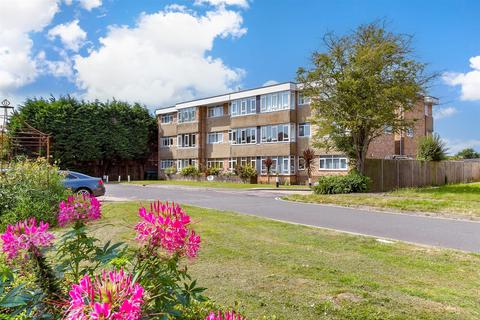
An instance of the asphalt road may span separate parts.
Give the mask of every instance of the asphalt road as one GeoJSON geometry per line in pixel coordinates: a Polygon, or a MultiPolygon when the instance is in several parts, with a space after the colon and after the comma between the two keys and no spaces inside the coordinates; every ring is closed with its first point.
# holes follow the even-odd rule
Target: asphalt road
{"type": "Polygon", "coordinates": [[[167,200],[209,208],[232,211],[295,223],[333,229],[340,231],[409,242],[426,245],[457,249],[475,252],[480,252],[480,222],[429,217],[414,215],[379,212],[350,208],[288,202],[276,199],[282,193],[269,191],[234,190],[195,188],[162,185],[144,186],[117,184],[108,184],[106,197],[113,197],[132,200],[167,200]]]}

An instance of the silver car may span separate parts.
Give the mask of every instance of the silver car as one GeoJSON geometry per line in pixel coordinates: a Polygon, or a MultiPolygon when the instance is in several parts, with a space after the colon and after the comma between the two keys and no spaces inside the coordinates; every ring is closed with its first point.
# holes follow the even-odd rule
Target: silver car
{"type": "Polygon", "coordinates": [[[66,176],[63,182],[65,187],[70,189],[74,192],[78,194],[92,195],[97,196],[103,196],[106,192],[104,183],[101,178],[92,177],[84,174],[73,171],[59,171],[66,176]]]}

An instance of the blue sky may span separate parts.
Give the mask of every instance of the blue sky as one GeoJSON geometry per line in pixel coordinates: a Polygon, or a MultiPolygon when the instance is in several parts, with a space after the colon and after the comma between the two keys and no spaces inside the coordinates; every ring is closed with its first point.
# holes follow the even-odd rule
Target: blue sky
{"type": "Polygon", "coordinates": [[[217,94],[237,88],[250,88],[274,81],[281,82],[294,80],[297,67],[308,65],[310,53],[314,50],[322,50],[322,35],[329,31],[344,35],[361,24],[380,19],[388,20],[390,31],[414,35],[414,45],[418,59],[429,64],[429,70],[444,74],[433,86],[430,93],[440,99],[441,104],[436,107],[435,129],[448,143],[453,152],[465,147],[473,147],[480,151],[480,40],[479,1],[431,1],[395,0],[385,1],[243,0],[29,0],[0,0],[0,11],[5,19],[0,20],[0,99],[7,97],[19,104],[26,97],[70,94],[87,99],[107,99],[116,98],[144,103],[152,109],[188,99],[217,94]]]}

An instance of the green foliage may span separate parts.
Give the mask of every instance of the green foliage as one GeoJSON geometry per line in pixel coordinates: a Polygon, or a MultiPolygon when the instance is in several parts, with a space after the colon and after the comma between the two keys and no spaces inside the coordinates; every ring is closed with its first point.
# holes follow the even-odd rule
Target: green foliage
{"type": "Polygon", "coordinates": [[[352,172],[345,176],[324,176],[319,178],[318,185],[314,187],[314,192],[317,194],[337,194],[350,193],[365,192],[368,190],[370,182],[370,178],[367,177],[358,173],[352,172]]]}
{"type": "Polygon", "coordinates": [[[480,158],[480,153],[475,151],[473,148],[465,148],[457,153],[455,157],[459,159],[475,159],[480,158]]]}
{"type": "Polygon", "coordinates": [[[431,136],[426,136],[420,139],[418,146],[417,153],[417,159],[421,160],[432,161],[440,161],[446,159],[446,154],[448,150],[444,141],[443,142],[438,134],[435,134],[431,136]]]}
{"type": "Polygon", "coordinates": [[[199,176],[200,172],[198,168],[196,166],[190,165],[181,169],[180,173],[182,176],[189,177],[195,177],[199,176]]]}
{"type": "Polygon", "coordinates": [[[156,126],[155,119],[151,116],[146,108],[136,104],[131,105],[127,103],[114,100],[104,103],[97,101],[89,102],[81,101],[69,96],[57,98],[45,99],[28,99],[11,120],[9,129],[13,133],[21,129],[24,121],[37,129],[49,134],[53,137],[51,151],[54,160],[64,167],[81,169],[88,172],[91,161],[102,162],[105,168],[112,164],[127,160],[147,159],[151,145],[156,144],[156,126]]]}
{"type": "Polygon", "coordinates": [[[4,174],[0,175],[0,229],[4,229],[7,224],[12,224],[20,220],[32,217],[48,222],[54,226],[56,222],[56,215],[59,202],[67,197],[69,192],[63,185],[63,179],[56,166],[49,165],[45,159],[39,159],[35,160],[24,160],[11,163],[9,168],[4,174]]]}
{"type": "Polygon", "coordinates": [[[222,173],[222,169],[217,167],[209,167],[211,168],[207,168],[205,172],[207,176],[209,175],[216,176],[220,175],[222,173]]]}
{"type": "Polygon", "coordinates": [[[257,176],[257,172],[255,168],[253,166],[246,164],[248,165],[242,166],[237,166],[235,169],[236,173],[241,179],[244,183],[246,183],[250,182],[250,179],[256,176],[257,176]]]}
{"type": "Polygon", "coordinates": [[[399,105],[405,112],[413,109],[419,94],[424,94],[428,83],[435,77],[424,75],[425,65],[416,61],[411,46],[411,37],[387,31],[382,23],[373,23],[358,27],[352,34],[340,37],[330,33],[324,37],[326,52],[313,52],[311,59],[314,68],[307,70],[300,67],[297,73],[297,80],[304,85],[304,95],[311,98],[312,117],[310,122],[319,128],[314,137],[314,142],[316,146],[339,151],[352,158],[359,172],[364,172],[364,163],[368,147],[372,140],[383,134],[385,126],[390,126],[394,132],[399,132],[411,126],[413,122],[398,116],[399,105]]]}
{"type": "Polygon", "coordinates": [[[177,170],[175,166],[171,166],[173,167],[169,167],[164,170],[164,173],[168,175],[172,175],[177,173],[177,170]]]}

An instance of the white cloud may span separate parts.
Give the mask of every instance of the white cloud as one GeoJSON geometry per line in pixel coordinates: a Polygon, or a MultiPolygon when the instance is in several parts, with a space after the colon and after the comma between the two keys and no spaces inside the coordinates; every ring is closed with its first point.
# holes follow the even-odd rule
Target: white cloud
{"type": "MultiPolygon", "coordinates": [[[[102,4],[102,0],[77,0],[82,8],[86,9],[86,10],[90,11],[95,8],[100,7],[102,4]]],[[[72,5],[73,1],[74,0],[64,0],[64,3],[67,5],[72,5]]]]}
{"type": "Polygon", "coordinates": [[[278,84],[278,81],[274,80],[269,80],[265,82],[262,86],[268,86],[278,84]]]}
{"type": "Polygon", "coordinates": [[[446,107],[442,108],[434,108],[433,112],[433,116],[435,120],[437,120],[450,117],[459,112],[458,111],[456,108],[452,107],[446,107]]]}
{"type": "Polygon", "coordinates": [[[59,0],[50,0],[8,1],[2,0],[0,3],[0,10],[1,14],[0,23],[0,94],[4,95],[24,85],[32,82],[38,75],[37,61],[32,55],[32,49],[33,43],[29,36],[29,32],[37,32],[43,30],[50,22],[59,9],[59,0]]]}
{"type": "Polygon", "coordinates": [[[443,139],[446,143],[448,147],[448,153],[452,155],[453,155],[466,148],[472,148],[478,151],[480,151],[480,140],[476,139],[465,140],[457,139],[443,139]]]}
{"type": "Polygon", "coordinates": [[[470,66],[472,70],[468,72],[464,73],[455,73],[451,72],[443,74],[443,78],[446,83],[452,86],[461,86],[461,100],[480,100],[480,56],[476,56],[471,58],[470,59],[470,66]]]}
{"type": "Polygon", "coordinates": [[[214,6],[238,6],[244,8],[248,8],[249,6],[248,0],[195,0],[194,4],[199,5],[208,4],[214,6]]]}
{"type": "Polygon", "coordinates": [[[119,26],[111,26],[106,37],[99,39],[101,46],[84,57],[78,55],[75,59],[75,68],[77,72],[77,85],[85,91],[85,97],[91,99],[109,99],[113,97],[124,100],[141,102],[151,106],[160,106],[201,96],[206,96],[228,91],[237,85],[244,75],[244,70],[232,68],[224,64],[222,60],[209,55],[216,38],[241,37],[246,31],[242,26],[243,19],[239,13],[220,7],[201,15],[169,7],[168,10],[152,14],[142,14],[135,27],[119,26]]]}
{"type": "Polygon", "coordinates": [[[83,46],[87,37],[87,33],[78,25],[79,21],[74,19],[72,22],[64,24],[60,24],[49,30],[48,35],[51,40],[57,37],[59,37],[62,43],[66,48],[76,52],[83,46]]]}

